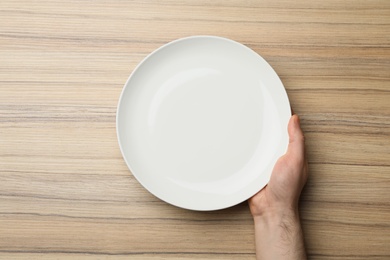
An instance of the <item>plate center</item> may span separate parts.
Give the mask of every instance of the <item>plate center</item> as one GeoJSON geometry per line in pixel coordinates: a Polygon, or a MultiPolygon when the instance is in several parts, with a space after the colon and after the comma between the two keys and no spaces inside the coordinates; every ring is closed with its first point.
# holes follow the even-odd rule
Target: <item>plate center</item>
{"type": "Polygon", "coordinates": [[[255,80],[238,78],[233,71],[227,70],[223,71],[210,68],[191,68],[179,72],[164,82],[152,99],[148,116],[149,138],[152,149],[158,159],[158,168],[172,179],[191,183],[198,182],[211,182],[227,178],[243,168],[253,155],[259,143],[261,132],[262,97],[259,85],[255,80]]]}

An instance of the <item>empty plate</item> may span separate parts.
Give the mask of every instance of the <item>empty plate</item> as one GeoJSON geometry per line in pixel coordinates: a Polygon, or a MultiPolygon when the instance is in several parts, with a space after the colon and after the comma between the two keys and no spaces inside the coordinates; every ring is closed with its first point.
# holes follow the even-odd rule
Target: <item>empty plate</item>
{"type": "Polygon", "coordinates": [[[179,207],[195,210],[217,210],[235,205],[248,199],[266,185],[276,160],[285,153],[288,143],[287,124],[291,116],[289,100],[282,83],[276,73],[265,60],[249,48],[237,42],[224,38],[212,36],[193,36],[168,43],[147,56],[136,68],[126,82],[119,101],[117,113],[117,129],[118,139],[122,154],[130,170],[137,180],[150,192],[162,200],[179,207]]]}

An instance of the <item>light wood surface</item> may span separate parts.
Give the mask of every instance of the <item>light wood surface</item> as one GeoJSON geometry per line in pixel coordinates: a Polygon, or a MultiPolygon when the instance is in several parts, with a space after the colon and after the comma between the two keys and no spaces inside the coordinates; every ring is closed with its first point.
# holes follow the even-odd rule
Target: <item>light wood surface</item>
{"type": "Polygon", "coordinates": [[[2,0],[0,4],[0,259],[255,259],[253,225],[246,203],[218,212],[194,212],[176,208],[158,200],[141,187],[128,170],[121,156],[116,138],[115,125],[116,106],[122,88],[132,70],[148,53],[171,40],[191,35],[217,35],[230,38],[249,46],[265,58],[279,74],[286,88],[294,110],[300,115],[306,138],[310,165],[310,178],[301,199],[301,215],[309,259],[390,259],[390,0],[260,1],[255,0],[195,1],[18,1],[2,0]]]}

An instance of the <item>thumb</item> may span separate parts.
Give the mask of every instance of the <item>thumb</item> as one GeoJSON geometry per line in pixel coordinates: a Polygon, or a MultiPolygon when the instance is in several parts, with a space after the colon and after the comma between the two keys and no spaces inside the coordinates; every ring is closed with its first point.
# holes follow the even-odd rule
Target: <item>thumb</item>
{"type": "Polygon", "coordinates": [[[302,130],[300,126],[300,121],[298,116],[297,115],[293,115],[290,119],[288,126],[289,142],[287,153],[294,158],[299,159],[303,159],[304,157],[304,136],[302,130]]]}

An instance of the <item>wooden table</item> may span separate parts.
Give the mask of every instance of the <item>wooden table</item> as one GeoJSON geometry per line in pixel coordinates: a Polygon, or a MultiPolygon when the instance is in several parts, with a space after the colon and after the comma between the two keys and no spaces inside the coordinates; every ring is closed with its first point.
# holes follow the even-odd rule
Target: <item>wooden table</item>
{"type": "Polygon", "coordinates": [[[301,214],[308,254],[311,259],[390,259],[390,0],[261,1],[251,0],[211,1],[207,0],[125,1],[4,1],[0,2],[0,259],[47,259],[254,259],[253,223],[246,203],[224,210],[213,212],[193,212],[173,207],[152,196],[135,180],[124,163],[117,143],[115,125],[116,106],[122,87],[134,67],[152,50],[172,40],[191,35],[217,35],[230,38],[249,46],[265,58],[275,69],[284,83],[295,111],[300,115],[306,137],[310,167],[310,179],[301,198],[301,214]]]}

